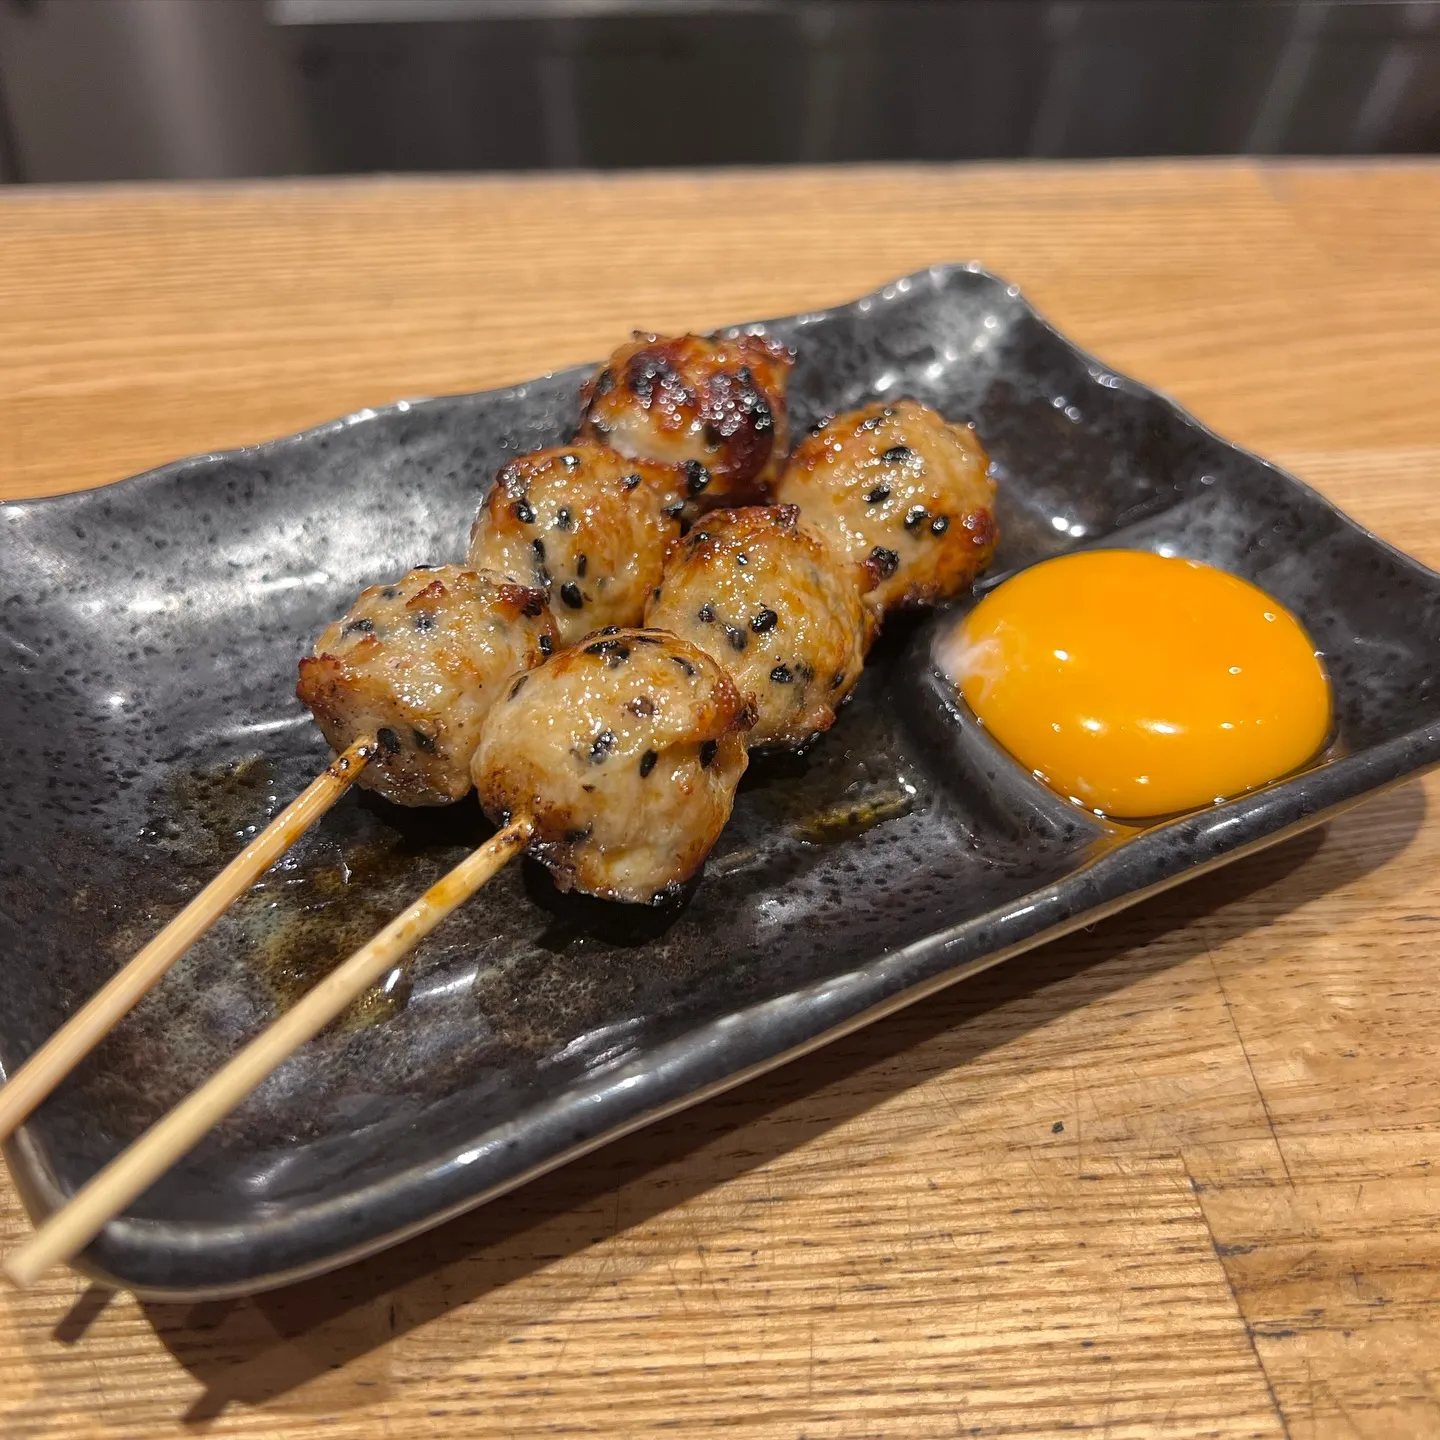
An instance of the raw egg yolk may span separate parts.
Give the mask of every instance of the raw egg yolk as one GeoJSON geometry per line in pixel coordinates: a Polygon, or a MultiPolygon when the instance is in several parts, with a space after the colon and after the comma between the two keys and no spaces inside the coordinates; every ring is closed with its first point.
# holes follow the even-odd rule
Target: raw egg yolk
{"type": "Polygon", "coordinates": [[[1331,689],[1310,637],[1291,613],[1246,580],[1201,563],[1139,551],[1096,550],[1050,559],[1012,577],[979,602],[960,624],[945,658],[965,700],[979,721],[1012,756],[1056,792],[1104,815],[1142,819],[1192,809],[1257,787],[1298,767],[1317,752],[1331,728],[1331,689]]]}

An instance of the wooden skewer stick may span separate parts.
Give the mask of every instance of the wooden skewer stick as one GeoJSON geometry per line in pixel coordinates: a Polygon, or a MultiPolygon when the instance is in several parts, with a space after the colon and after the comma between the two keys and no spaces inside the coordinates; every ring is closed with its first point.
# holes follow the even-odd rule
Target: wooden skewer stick
{"type": "Polygon", "coordinates": [[[227,909],[345,793],[375,753],[375,737],[363,737],[350,746],[226,866],[182,910],[0,1087],[0,1142],[7,1138],[187,951],[217,922],[227,909]]]}
{"type": "Polygon", "coordinates": [[[309,992],[206,1082],[95,1176],[4,1263],[4,1273],[19,1287],[29,1286],[52,1265],[72,1259],[96,1234],[237,1106],[293,1052],[319,1032],[522,849],[533,832],[533,820],[525,816],[511,822],[459,864],[309,992]]]}

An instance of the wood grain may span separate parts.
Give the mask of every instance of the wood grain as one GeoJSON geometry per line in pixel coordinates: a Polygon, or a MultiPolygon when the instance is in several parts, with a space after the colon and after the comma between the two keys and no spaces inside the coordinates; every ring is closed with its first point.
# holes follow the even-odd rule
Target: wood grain
{"type": "MultiPolygon", "coordinates": [[[[175,1308],[97,1294],[67,1275],[0,1301],[0,1429],[8,1436],[358,1436],[736,1433],[751,1436],[1432,1436],[1440,1432],[1440,1087],[1433,1063],[1440,914],[1440,780],[1385,795],[1330,826],[1033,954],[339,1275],[235,1304],[175,1308]]],[[[99,483],[182,454],[254,440],[395,397],[487,386],[603,353],[629,326],[696,327],[840,301],[914,267],[973,256],[1017,281],[1056,323],[1108,362],[1170,392],[1220,432],[1294,469],[1386,538],[1440,567],[1440,166],[1194,164],[874,169],[491,181],[390,181],[12,193],[0,197],[0,493],[19,497],[99,483]]],[[[0,1245],[26,1229],[9,1187],[0,1189],[0,1245]]]]}

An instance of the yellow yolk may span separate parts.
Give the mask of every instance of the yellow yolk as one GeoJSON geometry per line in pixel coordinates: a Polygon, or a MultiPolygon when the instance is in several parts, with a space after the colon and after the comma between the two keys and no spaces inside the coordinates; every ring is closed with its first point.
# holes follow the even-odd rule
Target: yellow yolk
{"type": "Polygon", "coordinates": [[[1098,550],[1056,558],[1019,573],[981,600],[959,625],[947,660],[971,711],[1002,746],[1053,790],[1107,816],[1138,818],[1175,813],[1242,793],[1295,769],[1319,750],[1331,726],[1331,689],[1312,642],[1293,615],[1251,583],[1202,563],[1140,551],[1098,550]]]}

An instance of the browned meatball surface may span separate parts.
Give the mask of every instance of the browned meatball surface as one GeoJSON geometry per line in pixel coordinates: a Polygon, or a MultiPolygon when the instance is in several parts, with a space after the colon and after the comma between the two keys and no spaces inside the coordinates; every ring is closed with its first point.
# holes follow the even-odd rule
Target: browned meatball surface
{"type": "Polygon", "coordinates": [[[297,693],[337,753],[367,734],[377,737],[377,752],[357,782],[403,805],[438,805],[462,798],[471,789],[470,762],[484,716],[515,672],[534,665],[559,648],[557,631],[541,593],[494,574],[482,574],[457,566],[415,569],[392,584],[367,588],[347,613],[321,633],[312,655],[301,660],[297,693]]]}
{"type": "Polygon", "coordinates": [[[669,339],[637,332],[633,341],[617,350],[584,389],[581,433],[609,444],[626,455],[689,465],[691,515],[713,507],[761,502],[769,498],[769,488],[783,464],[788,441],[786,387],[793,358],[788,349],[761,337],[747,335],[730,339],[689,335],[669,339]]]}
{"type": "Polygon", "coordinates": [[[640,625],[646,599],[657,582],[669,543],[680,533],[679,502],[684,495],[685,473],[679,467],[624,457],[611,448],[591,441],[541,450],[513,459],[502,468],[471,530],[468,563],[476,569],[490,569],[545,591],[565,646],[606,625],[640,625]]]}
{"type": "Polygon", "coordinates": [[[878,404],[835,417],[813,431],[797,446],[777,486],[779,500],[799,506],[805,522],[822,533],[837,553],[858,566],[874,587],[867,600],[882,609],[931,603],[960,595],[987,566],[999,537],[994,514],[995,485],[988,473],[989,460],[972,427],[948,423],[935,411],[908,399],[878,404]]]}
{"type": "Polygon", "coordinates": [[[720,510],[703,518],[671,551],[660,588],[647,607],[646,624],[673,632],[704,650],[727,670],[757,718],[749,736],[752,745],[800,745],[834,723],[836,708],[856,685],[875,622],[848,567],[839,567],[822,539],[800,523],[796,506],[720,510]]]}
{"type": "Polygon", "coordinates": [[[514,679],[485,722],[472,767],[481,805],[498,823],[528,814],[536,826],[530,849],[552,872],[558,885],[617,900],[650,904],[668,898],[697,871],[730,815],[735,789],[747,763],[744,731],[750,718],[732,680],[701,650],[663,631],[621,629],[599,634],[514,679]]]}

